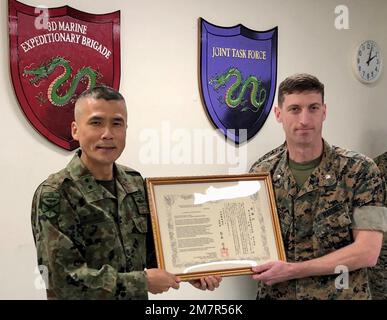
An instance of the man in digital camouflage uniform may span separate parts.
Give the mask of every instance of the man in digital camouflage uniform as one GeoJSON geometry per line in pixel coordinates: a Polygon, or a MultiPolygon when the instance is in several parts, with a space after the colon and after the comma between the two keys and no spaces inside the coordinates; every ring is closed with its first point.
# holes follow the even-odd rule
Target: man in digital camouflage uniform
{"type": "MultiPolygon", "coordinates": [[[[387,300],[387,234],[385,231],[384,235],[382,249],[376,266],[369,269],[370,287],[371,289],[372,299],[379,300],[387,300]]],[[[387,190],[387,151],[374,159],[375,162],[378,166],[384,178],[385,185],[387,190]]]]}
{"type": "MultiPolygon", "coordinates": [[[[166,291],[170,288],[179,288],[179,278],[163,270],[155,268],[156,264],[149,220],[149,211],[142,177],[138,172],[115,163],[125,147],[127,116],[125,101],[121,94],[108,87],[98,86],[83,93],[78,99],[75,105],[75,120],[71,126],[73,138],[80,142],[80,148],[66,168],[52,175],[39,186],[35,193],[32,206],[32,226],[40,269],[48,271],[47,295],[49,299],[148,299],[147,291],[154,294],[166,291]]],[[[220,277],[207,277],[192,283],[196,288],[212,290],[219,285],[220,277]]]]}
{"type": "Polygon", "coordinates": [[[251,172],[270,172],[272,179],[287,261],[270,262],[253,268],[253,279],[259,280],[257,299],[370,299],[370,293],[367,272],[367,267],[376,265],[382,242],[382,231],[386,230],[385,218],[387,210],[384,206],[385,196],[382,178],[378,169],[374,162],[361,154],[330,145],[322,138],[322,124],[326,116],[326,106],[324,102],[324,86],[316,77],[306,74],[299,74],[287,78],[279,85],[278,104],[274,111],[277,121],[282,123],[285,132],[286,142],[261,158],[252,166],[251,172]],[[350,274],[342,274],[335,283],[338,276],[335,272],[341,272],[347,268],[350,274]]]}

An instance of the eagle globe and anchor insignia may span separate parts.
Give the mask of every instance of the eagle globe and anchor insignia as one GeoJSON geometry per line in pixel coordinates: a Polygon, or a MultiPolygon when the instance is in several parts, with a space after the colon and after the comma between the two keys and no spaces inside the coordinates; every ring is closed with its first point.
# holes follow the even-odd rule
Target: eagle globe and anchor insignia
{"type": "Polygon", "coordinates": [[[55,8],[44,8],[28,6],[15,0],[9,0],[10,55],[11,61],[11,76],[17,99],[22,110],[34,128],[51,142],[67,150],[73,150],[78,147],[78,142],[71,137],[71,123],[74,119],[73,111],[76,98],[82,92],[97,85],[107,85],[118,90],[120,79],[120,11],[104,14],[91,14],[66,6],[55,8]]]}
{"type": "Polygon", "coordinates": [[[278,31],[277,27],[264,32],[251,30],[240,24],[233,27],[219,27],[200,18],[200,84],[202,99],[208,115],[213,123],[228,138],[238,144],[242,143],[250,139],[261,129],[269,114],[274,100],[277,76],[277,45],[278,31]]]}

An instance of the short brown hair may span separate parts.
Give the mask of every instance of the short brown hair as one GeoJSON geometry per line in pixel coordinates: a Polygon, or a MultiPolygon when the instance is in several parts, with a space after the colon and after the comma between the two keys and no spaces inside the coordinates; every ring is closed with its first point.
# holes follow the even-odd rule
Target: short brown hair
{"type": "Polygon", "coordinates": [[[300,74],[296,74],[288,77],[280,83],[278,95],[278,105],[281,106],[285,99],[285,95],[307,91],[314,91],[321,94],[322,98],[322,102],[324,103],[324,84],[319,81],[316,77],[305,73],[300,74]]]}

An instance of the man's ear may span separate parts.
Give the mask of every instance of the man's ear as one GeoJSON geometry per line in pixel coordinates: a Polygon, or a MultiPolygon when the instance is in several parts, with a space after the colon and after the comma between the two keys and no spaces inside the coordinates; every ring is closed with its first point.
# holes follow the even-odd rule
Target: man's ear
{"type": "Polygon", "coordinates": [[[326,104],[323,104],[323,121],[325,121],[326,117],[326,111],[327,107],[326,104]]]}
{"type": "Polygon", "coordinates": [[[274,109],[274,111],[277,122],[281,123],[282,121],[282,109],[278,106],[277,105],[274,109]]]}
{"type": "Polygon", "coordinates": [[[77,125],[75,121],[74,120],[71,124],[71,133],[74,140],[78,141],[78,129],[77,125]]]}

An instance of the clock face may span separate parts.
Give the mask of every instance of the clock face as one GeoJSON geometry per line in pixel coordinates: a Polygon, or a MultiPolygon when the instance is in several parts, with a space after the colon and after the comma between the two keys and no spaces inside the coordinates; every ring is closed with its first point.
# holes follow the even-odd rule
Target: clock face
{"type": "Polygon", "coordinates": [[[371,40],[368,40],[361,43],[357,50],[355,67],[357,67],[355,71],[360,81],[367,83],[371,83],[376,81],[381,74],[382,66],[382,60],[380,48],[376,42],[371,40]]]}

